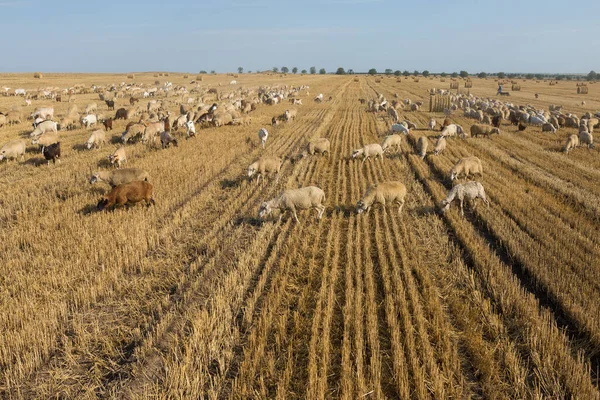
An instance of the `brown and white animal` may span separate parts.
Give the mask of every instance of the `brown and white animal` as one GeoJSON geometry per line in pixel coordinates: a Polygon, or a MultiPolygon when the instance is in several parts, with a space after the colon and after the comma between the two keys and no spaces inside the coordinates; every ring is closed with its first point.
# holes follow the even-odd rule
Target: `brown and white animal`
{"type": "Polygon", "coordinates": [[[119,147],[115,152],[108,156],[109,161],[112,166],[113,164],[113,167],[120,168],[122,163],[126,163],[127,159],[126,152],[124,147],[119,147]]]}
{"type": "Polygon", "coordinates": [[[106,135],[104,130],[100,129],[93,131],[92,133],[87,140],[85,144],[85,145],[87,149],[91,149],[92,147],[101,148],[104,143],[105,145],[106,141],[106,135]]]}
{"type": "Polygon", "coordinates": [[[380,144],[367,144],[362,148],[353,150],[352,154],[352,158],[354,159],[361,155],[363,156],[363,161],[362,159],[361,165],[368,159],[370,160],[371,157],[375,158],[379,157],[383,161],[383,150],[380,144]]]}
{"type": "MultiPolygon", "coordinates": [[[[283,212],[287,211],[291,212],[296,222],[299,223],[296,211],[314,208],[317,210],[317,218],[320,219],[325,210],[325,206],[322,204],[325,199],[325,194],[323,190],[315,186],[310,186],[297,189],[289,189],[284,191],[276,198],[262,203],[259,209],[259,218],[263,218],[271,214],[273,210],[277,209],[283,212]]],[[[282,216],[281,214],[280,221],[282,216]]]]}
{"type": "Polygon", "coordinates": [[[191,120],[187,122],[186,123],[186,138],[188,139],[196,136],[196,132],[194,122],[195,121],[191,120]]]}
{"type": "Polygon", "coordinates": [[[114,119],[110,118],[102,121],[102,122],[104,126],[107,131],[113,129],[113,120],[114,119]]]}
{"type": "Polygon", "coordinates": [[[12,140],[3,145],[0,149],[0,161],[4,159],[8,160],[12,159],[16,160],[19,156],[23,162],[26,148],[26,143],[22,140],[12,140]]]}
{"type": "Polygon", "coordinates": [[[51,144],[48,146],[43,146],[42,149],[42,153],[44,157],[47,161],[49,166],[50,161],[52,161],[54,165],[58,159],[59,163],[60,163],[60,161],[61,153],[60,142],[55,143],[51,144]]]}
{"type": "Polygon", "coordinates": [[[479,158],[474,156],[466,157],[461,159],[454,165],[450,171],[450,179],[453,180],[457,178],[463,173],[467,179],[470,173],[473,174],[479,174],[483,178],[483,171],[482,164],[479,158]]]}
{"type": "Polygon", "coordinates": [[[386,204],[397,203],[399,206],[398,213],[400,214],[404,204],[407,190],[404,184],[398,181],[387,181],[379,184],[370,186],[363,197],[357,202],[357,211],[360,215],[363,212],[368,212],[372,205],[377,203],[381,204],[385,207],[386,204]]]}
{"type": "Polygon", "coordinates": [[[111,171],[98,171],[92,174],[88,182],[91,184],[101,181],[108,183],[113,188],[121,184],[128,183],[134,181],[149,181],[150,179],[149,173],[142,169],[136,168],[125,168],[111,171]]]}
{"type": "Polygon", "coordinates": [[[402,141],[402,136],[397,134],[392,134],[394,135],[389,135],[385,137],[381,146],[384,152],[386,152],[392,148],[393,146],[395,149],[396,154],[400,149],[400,148],[402,141]]]}
{"type": "Polygon", "coordinates": [[[273,156],[264,156],[247,167],[247,175],[250,179],[256,174],[257,176],[256,181],[257,185],[261,177],[263,178],[263,183],[267,173],[273,173],[278,175],[280,171],[282,163],[283,162],[281,158],[273,156]]]}
{"type": "Polygon", "coordinates": [[[476,181],[472,181],[461,184],[458,184],[451,189],[446,199],[442,200],[441,205],[443,212],[447,211],[450,207],[451,202],[458,198],[460,205],[461,213],[464,217],[463,203],[465,199],[473,202],[473,210],[476,206],[474,199],[481,198],[488,207],[489,209],[489,202],[486,197],[485,191],[482,184],[476,181]]]}
{"type": "Polygon", "coordinates": [[[142,137],[146,128],[146,126],[142,124],[138,123],[131,123],[131,125],[128,125],[125,132],[121,135],[121,142],[126,143],[129,141],[133,141],[142,137]]]}
{"type": "Polygon", "coordinates": [[[419,155],[420,155],[422,159],[424,159],[426,155],[428,146],[429,145],[429,141],[426,136],[422,136],[418,138],[417,147],[419,151],[419,155]]]}
{"type": "Polygon", "coordinates": [[[97,203],[97,210],[100,211],[107,209],[114,208],[118,206],[126,206],[127,208],[131,205],[145,200],[146,205],[148,206],[155,203],[154,199],[152,198],[153,186],[149,183],[145,181],[132,181],[132,182],[121,184],[115,187],[97,203]]]}
{"type": "Polygon", "coordinates": [[[485,125],[477,124],[473,124],[470,129],[471,135],[473,137],[477,137],[480,135],[484,135],[488,137],[489,138],[491,134],[500,134],[500,132],[499,128],[492,127],[485,125]]]}

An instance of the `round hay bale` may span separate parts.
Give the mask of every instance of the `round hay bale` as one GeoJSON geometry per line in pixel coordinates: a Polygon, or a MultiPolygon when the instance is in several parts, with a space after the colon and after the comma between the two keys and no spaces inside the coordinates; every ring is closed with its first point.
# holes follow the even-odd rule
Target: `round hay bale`
{"type": "Polygon", "coordinates": [[[135,79],[135,74],[128,74],[127,77],[129,79],[135,79]]]}
{"type": "Polygon", "coordinates": [[[43,74],[39,72],[35,72],[33,76],[33,77],[37,79],[41,79],[43,78],[43,74]]]}
{"type": "Polygon", "coordinates": [[[188,79],[190,77],[187,75],[188,74],[184,75],[183,76],[184,79],[188,79]]]}

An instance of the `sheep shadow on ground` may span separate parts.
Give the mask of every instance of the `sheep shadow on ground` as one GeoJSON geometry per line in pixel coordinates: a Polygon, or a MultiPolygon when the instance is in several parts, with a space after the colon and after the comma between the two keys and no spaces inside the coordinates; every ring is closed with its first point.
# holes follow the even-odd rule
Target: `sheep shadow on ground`
{"type": "Polygon", "coordinates": [[[85,206],[78,211],[78,214],[83,215],[89,215],[93,213],[99,212],[101,212],[97,210],[97,205],[95,204],[89,204],[85,206]]]}
{"type": "Polygon", "coordinates": [[[87,148],[85,144],[76,144],[72,146],[72,150],[79,151],[83,151],[87,150],[87,148]]]}
{"type": "Polygon", "coordinates": [[[42,165],[47,164],[47,160],[46,160],[42,157],[32,157],[23,162],[27,165],[32,165],[37,167],[42,165]]]}
{"type": "Polygon", "coordinates": [[[244,177],[241,177],[241,176],[234,179],[224,179],[220,181],[221,189],[223,190],[236,188],[240,186],[244,180],[244,177]]]}
{"type": "Polygon", "coordinates": [[[241,216],[234,221],[234,225],[237,226],[244,224],[249,225],[254,227],[258,227],[262,226],[263,222],[263,221],[255,217],[243,216],[241,216]]]}
{"type": "Polygon", "coordinates": [[[337,211],[342,213],[345,218],[349,217],[354,214],[356,214],[356,207],[351,205],[337,205],[332,209],[326,209],[325,213],[324,214],[329,217],[333,215],[333,213],[337,211]]]}
{"type": "Polygon", "coordinates": [[[418,216],[423,216],[436,215],[440,214],[440,210],[438,208],[430,206],[421,206],[411,210],[418,216]]]}
{"type": "Polygon", "coordinates": [[[116,145],[122,144],[121,137],[121,135],[113,135],[110,140],[110,143],[116,145]]]}
{"type": "Polygon", "coordinates": [[[97,167],[102,168],[112,168],[112,166],[108,158],[101,158],[97,163],[97,167]]]}

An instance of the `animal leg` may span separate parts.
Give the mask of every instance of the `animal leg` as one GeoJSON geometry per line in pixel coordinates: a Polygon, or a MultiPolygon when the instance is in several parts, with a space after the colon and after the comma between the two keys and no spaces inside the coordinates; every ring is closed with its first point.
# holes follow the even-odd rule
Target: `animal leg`
{"type": "Polygon", "coordinates": [[[463,201],[461,198],[460,203],[461,213],[464,217],[463,201]]]}
{"type": "Polygon", "coordinates": [[[296,222],[299,224],[300,222],[298,219],[296,212],[296,210],[292,210],[293,216],[296,222]]]}
{"type": "Polygon", "coordinates": [[[400,215],[403,208],[405,201],[406,200],[398,200],[399,203],[399,205],[400,203],[398,212],[400,215]]]}
{"type": "Polygon", "coordinates": [[[318,214],[317,218],[320,219],[321,219],[323,214],[325,210],[325,206],[321,205],[317,206],[318,208],[318,214]]]}

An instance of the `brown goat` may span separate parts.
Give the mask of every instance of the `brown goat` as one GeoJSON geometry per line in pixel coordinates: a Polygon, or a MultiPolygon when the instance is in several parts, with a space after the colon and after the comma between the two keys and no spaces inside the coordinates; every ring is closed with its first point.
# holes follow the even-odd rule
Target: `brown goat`
{"type": "Polygon", "coordinates": [[[119,206],[126,206],[128,209],[130,204],[134,204],[139,202],[145,200],[147,206],[156,203],[152,197],[153,186],[149,183],[145,181],[134,181],[132,182],[118,185],[114,188],[97,203],[97,210],[100,211],[111,208],[113,209],[119,206]]]}
{"type": "Polygon", "coordinates": [[[114,119],[110,118],[102,121],[102,122],[104,126],[107,131],[113,129],[113,120],[114,119]]]}

